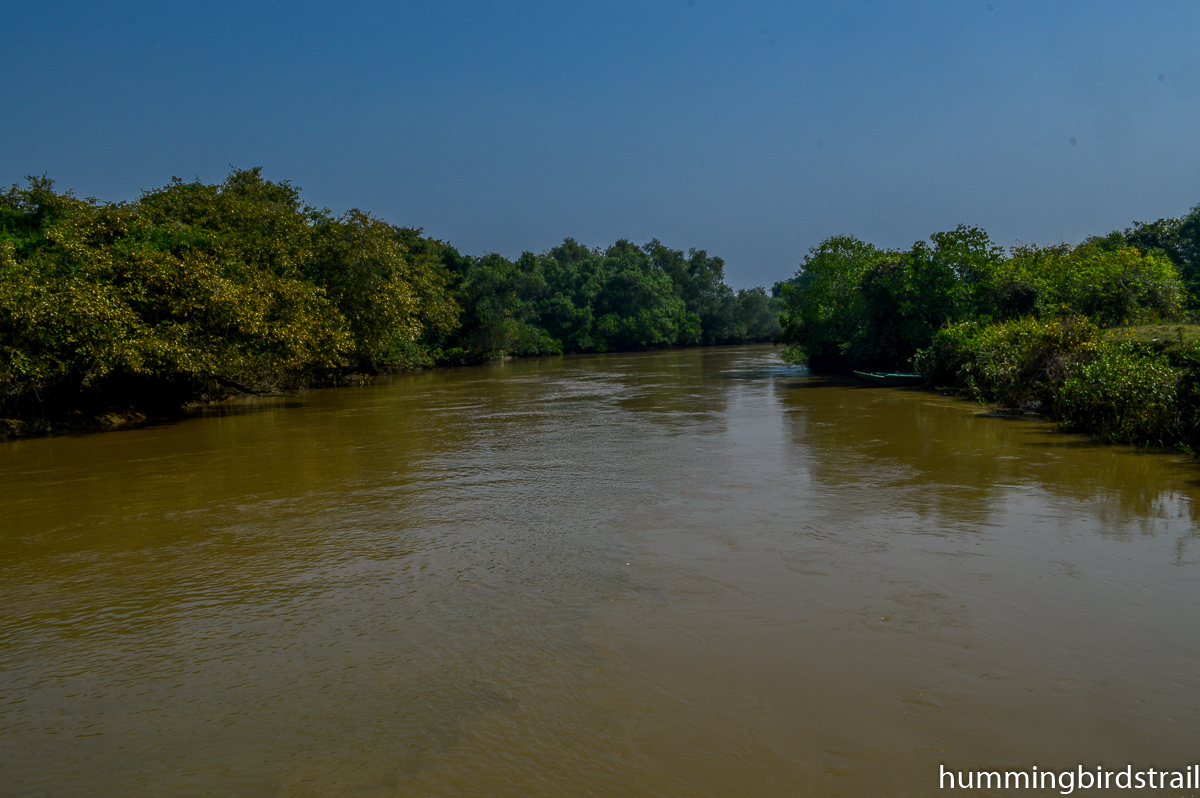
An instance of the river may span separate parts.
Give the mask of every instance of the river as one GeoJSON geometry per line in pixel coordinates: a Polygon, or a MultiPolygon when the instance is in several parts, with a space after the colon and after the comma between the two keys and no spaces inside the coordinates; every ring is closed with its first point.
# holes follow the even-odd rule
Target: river
{"type": "Polygon", "coordinates": [[[817,378],[781,363],[770,346],[525,360],[396,376],[372,385],[226,405],[185,420],[141,429],[0,443],[0,796],[801,796],[932,795],[941,770],[1152,767],[1179,770],[1200,760],[1200,468],[1188,458],[1097,445],[1035,421],[988,416],[971,403],[930,393],[817,378]]]}

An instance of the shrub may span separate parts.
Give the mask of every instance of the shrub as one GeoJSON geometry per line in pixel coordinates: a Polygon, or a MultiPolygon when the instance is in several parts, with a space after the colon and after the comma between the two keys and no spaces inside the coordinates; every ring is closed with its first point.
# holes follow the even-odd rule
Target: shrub
{"type": "Polygon", "coordinates": [[[1094,433],[1103,441],[1113,443],[1151,443],[1164,445],[1176,439],[1180,431],[1181,409],[1179,401],[1180,370],[1171,366],[1164,355],[1138,349],[1126,342],[1104,344],[1090,361],[1078,363],[1055,392],[1055,412],[1065,430],[1094,433]]]}
{"type": "Polygon", "coordinates": [[[1029,318],[989,326],[970,320],[939,329],[930,346],[918,353],[913,361],[930,384],[955,387],[974,398],[1012,408],[1048,405],[1054,398],[1054,388],[1068,376],[1075,364],[1091,360],[1100,346],[1100,331],[1085,318],[1069,315],[1045,321],[1029,318]]]}

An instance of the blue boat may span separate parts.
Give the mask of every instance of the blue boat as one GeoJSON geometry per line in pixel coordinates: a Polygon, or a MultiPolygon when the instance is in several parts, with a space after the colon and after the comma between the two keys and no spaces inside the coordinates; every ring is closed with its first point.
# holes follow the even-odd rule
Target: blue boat
{"type": "Polygon", "coordinates": [[[884,386],[895,386],[918,385],[922,382],[922,374],[913,372],[869,372],[853,371],[855,375],[860,378],[884,386]]]}

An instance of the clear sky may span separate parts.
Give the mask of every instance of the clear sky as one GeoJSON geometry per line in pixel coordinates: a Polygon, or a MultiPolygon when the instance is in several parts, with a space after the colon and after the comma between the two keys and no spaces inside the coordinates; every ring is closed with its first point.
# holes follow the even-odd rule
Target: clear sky
{"type": "Polygon", "coordinates": [[[1200,3],[1195,0],[820,0],[776,3],[715,0],[507,2],[355,2],[63,3],[5,3],[0,66],[0,184],[43,173],[80,195],[123,201],[178,177],[216,182],[233,166],[263,166],[266,177],[299,185],[307,202],[340,212],[354,206],[449,241],[466,254],[540,252],[570,236],[589,246],[656,237],[674,248],[700,248],[725,259],[728,282],[738,288],[790,277],[807,249],[831,234],[848,233],[882,246],[900,247],[961,223],[980,225],[1000,244],[1076,241],[1139,221],[1181,215],[1200,202],[1200,3]]]}

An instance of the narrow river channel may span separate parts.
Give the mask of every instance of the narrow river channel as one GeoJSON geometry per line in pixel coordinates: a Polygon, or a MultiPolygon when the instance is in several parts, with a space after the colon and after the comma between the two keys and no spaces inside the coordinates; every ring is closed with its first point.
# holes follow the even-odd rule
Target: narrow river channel
{"type": "Polygon", "coordinates": [[[375,385],[242,403],[161,427],[0,443],[0,796],[909,796],[938,794],[940,766],[956,771],[1148,767],[1178,770],[1200,761],[1200,467],[1188,458],[1093,445],[1041,423],[982,415],[979,406],[925,392],[819,379],[781,364],[771,346],[533,360],[399,376],[375,385]]]}

